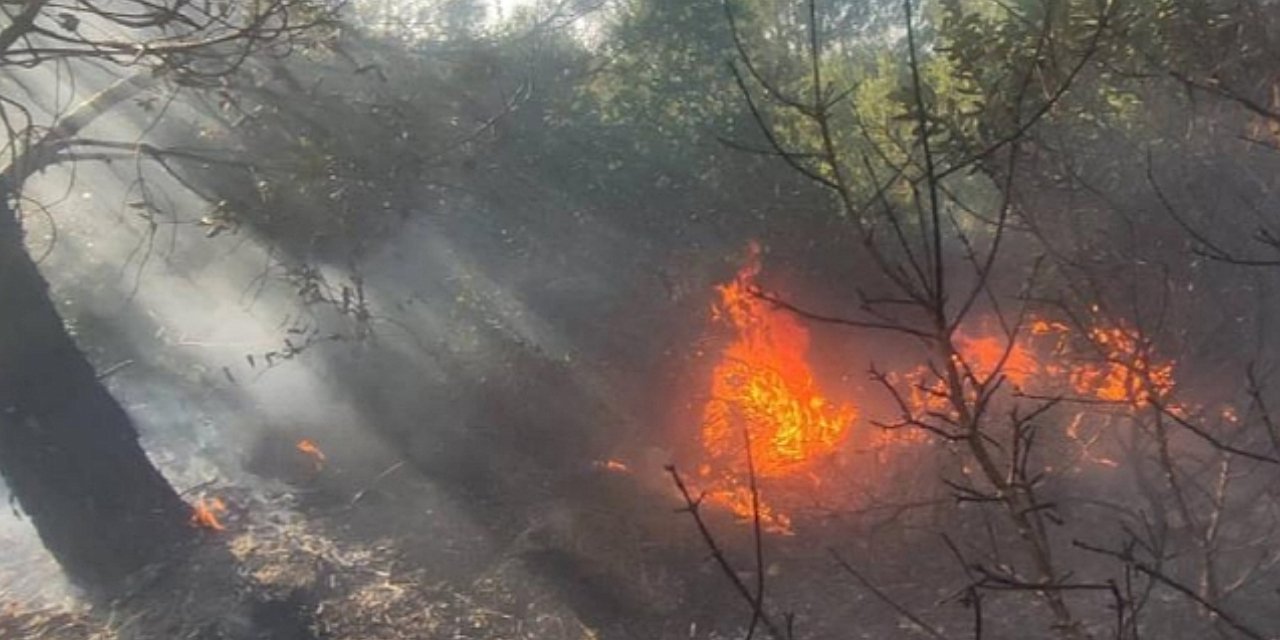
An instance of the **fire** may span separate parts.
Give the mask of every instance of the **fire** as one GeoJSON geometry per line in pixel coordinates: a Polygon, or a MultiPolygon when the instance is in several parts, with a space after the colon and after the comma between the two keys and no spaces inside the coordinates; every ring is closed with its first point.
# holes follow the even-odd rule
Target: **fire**
{"type": "Polygon", "coordinates": [[[1068,344],[1073,330],[1065,324],[1037,319],[1029,324],[1030,336],[1022,342],[1041,352],[1048,352],[1053,360],[1043,363],[1035,362],[1033,367],[1038,385],[1050,387],[1065,385],[1080,396],[1127,406],[1135,409],[1144,407],[1152,400],[1161,401],[1172,393],[1175,386],[1175,362],[1159,358],[1152,347],[1139,331],[1117,324],[1100,322],[1084,330],[1084,341],[1093,353],[1080,359],[1080,350],[1068,344]],[[1043,343],[1048,336],[1056,337],[1054,343],[1045,348],[1043,343]],[[1057,362],[1077,360],[1067,367],[1057,362]]]}
{"type": "Polygon", "coordinates": [[[1040,366],[1031,350],[1023,343],[1015,341],[1011,344],[1006,340],[993,335],[975,337],[963,335],[958,335],[956,340],[963,362],[978,380],[984,380],[998,372],[1017,388],[1024,388],[1039,371],[1040,366]]]}
{"type": "MultiPolygon", "coordinates": [[[[1001,376],[1009,382],[1015,397],[1023,394],[1045,398],[1058,397],[1084,401],[1081,411],[1066,420],[1064,435],[1080,447],[1081,460],[1112,468],[1119,464],[1101,453],[1101,437],[1115,424],[1107,416],[1144,410],[1154,406],[1184,418],[1192,412],[1186,405],[1171,401],[1176,385],[1176,362],[1160,356],[1142,332],[1126,325],[1095,318],[1093,323],[1077,330],[1061,322],[1033,317],[1021,330],[1011,335],[992,329],[992,323],[977,320],[955,332],[953,360],[966,377],[960,389],[966,403],[978,402],[980,387],[1001,376]]],[[[950,386],[934,366],[922,365],[904,373],[887,372],[884,379],[900,393],[911,420],[919,424],[957,419],[950,386]]],[[[903,431],[895,430],[883,442],[910,444],[921,440],[902,438],[903,431]]]]}
{"type": "MultiPolygon", "coordinates": [[[[752,243],[745,264],[731,281],[716,287],[717,298],[711,309],[712,325],[729,330],[733,339],[720,351],[712,369],[709,396],[702,408],[699,434],[702,454],[697,471],[706,501],[746,519],[757,515],[767,531],[791,534],[793,523],[784,505],[786,497],[820,489],[826,461],[842,447],[859,412],[855,406],[830,400],[821,391],[807,357],[811,338],[800,320],[759,294],[757,280],[761,272],[760,247],[752,243]],[[751,487],[752,470],[758,483],[751,487]]],[[[909,414],[894,428],[868,438],[878,456],[890,452],[889,445],[916,445],[929,439],[929,425],[954,426],[962,410],[951,393],[964,393],[961,404],[986,403],[996,392],[1012,403],[1021,398],[1064,398],[1064,407],[1085,407],[1062,421],[1063,435],[1079,447],[1079,461],[1116,468],[1108,438],[1118,417],[1153,408],[1187,416],[1191,409],[1171,401],[1175,388],[1176,362],[1160,355],[1151,340],[1138,328],[1105,318],[1094,307],[1091,320],[1078,327],[1054,319],[1034,317],[1010,331],[1003,324],[977,318],[952,334],[952,357],[960,379],[950,379],[934,363],[883,374],[882,380],[898,391],[902,409],[909,414]]],[[[1233,413],[1223,412],[1223,420],[1239,419],[1233,413]]],[[[610,461],[596,466],[617,471],[610,461]]]]}
{"type": "Polygon", "coordinates": [[[621,461],[613,459],[602,461],[596,461],[592,464],[595,468],[611,472],[620,473],[626,473],[630,471],[629,465],[621,461]]]}
{"type": "Polygon", "coordinates": [[[296,443],[296,449],[311,459],[316,471],[320,471],[323,467],[328,458],[313,440],[303,438],[296,443]]]}
{"type": "MultiPolygon", "coordinates": [[[[736,338],[724,349],[712,373],[710,396],[703,409],[700,436],[706,460],[698,472],[709,485],[707,496],[741,517],[751,517],[756,510],[749,486],[750,467],[760,480],[783,479],[814,483],[817,478],[811,474],[814,463],[838,450],[857,415],[856,408],[831,402],[821,394],[806,358],[809,346],[809,333],[794,316],[776,309],[757,295],[756,279],[760,271],[760,248],[752,243],[746,263],[731,282],[717,287],[719,298],[712,310],[712,322],[732,329],[736,338]]],[[[762,501],[757,507],[762,522],[772,531],[789,532],[790,519],[762,501]]]]}
{"type": "Polygon", "coordinates": [[[1104,355],[1106,361],[1100,365],[1079,368],[1072,372],[1072,382],[1078,392],[1093,395],[1099,399],[1142,406],[1152,399],[1158,400],[1170,393],[1174,385],[1174,366],[1172,362],[1154,360],[1147,345],[1143,344],[1136,332],[1119,327],[1108,328],[1096,327],[1089,330],[1089,337],[1104,355]]]}
{"type": "Polygon", "coordinates": [[[207,498],[201,496],[193,506],[193,510],[190,519],[190,524],[195,527],[208,529],[214,531],[225,531],[225,526],[221,523],[219,516],[224,515],[227,510],[226,504],[219,497],[207,498]]]}

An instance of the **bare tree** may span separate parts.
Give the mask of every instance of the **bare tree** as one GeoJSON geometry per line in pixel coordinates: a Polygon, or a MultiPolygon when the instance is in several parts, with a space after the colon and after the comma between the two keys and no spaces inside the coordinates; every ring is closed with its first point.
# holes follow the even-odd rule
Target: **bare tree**
{"type": "MultiPolygon", "coordinates": [[[[991,547],[985,555],[1004,562],[961,558],[972,579],[969,594],[985,590],[1020,591],[1035,595],[1049,611],[1052,627],[1065,638],[1085,638],[1093,636],[1067,598],[1074,592],[1098,592],[1122,599],[1114,585],[1076,580],[1062,555],[1071,548],[1051,532],[1059,517],[1054,503],[1041,495],[1046,473],[1040,456],[1045,422],[1063,399],[1022,397],[1011,389],[1009,362],[1032,320],[1029,296],[1008,296],[996,275],[1011,266],[1006,257],[1007,237],[1017,225],[1011,184],[1018,179],[1020,148],[1026,136],[1066,94],[1098,50],[1117,12],[1115,3],[1098,3],[1081,38],[1068,45],[1050,37],[1052,22],[1063,17],[1045,10],[1037,48],[1045,53],[1028,67],[1008,70],[1014,82],[1006,126],[978,144],[950,129],[927,81],[914,3],[902,3],[907,77],[902,104],[906,112],[889,125],[867,122],[850,103],[858,87],[839,87],[828,79],[831,60],[825,49],[816,1],[808,0],[808,41],[801,48],[807,69],[804,94],[769,76],[752,55],[747,36],[739,30],[731,1],[724,5],[739,55],[730,68],[768,147],[761,152],[774,156],[834,195],[839,215],[851,226],[876,268],[874,291],[858,286],[859,316],[836,316],[760,291],[762,297],[809,320],[893,334],[919,342],[925,359],[918,374],[908,379],[873,368],[872,375],[900,410],[897,418],[880,424],[886,430],[915,429],[934,436],[963,461],[964,476],[948,481],[958,502],[975,504],[1009,530],[1020,552],[1013,556],[991,547]],[[989,177],[1003,197],[987,214],[972,211],[955,189],[973,171],[989,177]],[[984,357],[965,348],[964,332],[981,317],[995,325],[1000,352],[984,357]],[[1042,87],[1042,59],[1059,64],[1053,85],[1042,87]],[[977,233],[963,218],[978,219],[985,229],[977,233]]],[[[1039,273],[1033,264],[1026,291],[1039,273]]]]}
{"type": "MultiPolygon", "coordinates": [[[[958,477],[943,478],[959,504],[976,505],[990,537],[945,539],[967,578],[963,599],[975,608],[974,635],[983,635],[982,592],[1030,593],[1046,606],[1054,630],[1065,637],[1140,637],[1140,615],[1152,608],[1153,593],[1172,593],[1193,621],[1229,636],[1268,637],[1229,601],[1275,564],[1264,548],[1273,540],[1265,498],[1276,464],[1271,416],[1251,374],[1247,400],[1226,410],[1176,382],[1165,327],[1171,316],[1169,275],[1146,267],[1117,239],[1107,260],[1097,260],[1098,243],[1070,247],[1064,228],[1083,225],[1078,200],[1035,197],[1044,190],[1042,170],[1022,166],[1064,146],[1036,135],[1118,32],[1112,25],[1133,17],[1102,1],[1083,15],[1053,3],[1009,16],[1033,35],[1030,54],[991,75],[1005,79],[979,135],[968,134],[929,85],[923,47],[910,1],[904,3],[904,69],[896,120],[868,121],[854,104],[858,87],[838,87],[825,80],[830,68],[814,3],[810,1],[807,96],[766,73],[749,51],[749,36],[733,27],[739,53],[732,70],[768,147],[757,151],[773,155],[830,192],[876,268],[855,290],[861,314],[842,317],[761,291],[759,296],[812,321],[897,334],[922,343],[925,363],[910,375],[876,369],[871,373],[898,409],[897,418],[880,423],[887,430],[915,429],[930,434],[960,461],[958,477]],[[1129,474],[1131,485],[1113,500],[1088,500],[1070,495],[1061,471],[1092,455],[1079,433],[1081,423],[1093,425],[1117,459],[1098,460],[1129,474]],[[1037,395],[1015,383],[1022,350],[1040,331],[1070,335],[1071,347],[1051,353],[1078,367],[1076,384],[1037,395]],[[993,187],[999,202],[978,210],[962,195],[975,179],[993,187]],[[983,322],[995,327],[995,351],[975,352],[968,340],[983,322]],[[1069,530],[1068,514],[1086,509],[1107,509],[1105,519],[1091,515],[1069,530]],[[1011,271],[1031,274],[1015,292],[1002,274],[1011,271]],[[1010,246],[1014,236],[1040,249],[1038,258],[1010,246]],[[1064,225],[1046,227],[1044,210],[1062,210],[1064,225]],[[1110,626],[1094,613],[1100,605],[1113,612],[1110,626]],[[1087,28],[1062,29],[1062,22],[1087,28]]],[[[1266,266],[1270,260],[1240,260],[1183,217],[1147,172],[1159,202],[1213,260],[1266,266]]],[[[1115,227],[1123,227],[1123,208],[1101,203],[1115,227]]],[[[1274,247],[1265,229],[1255,240],[1274,247]]]]}

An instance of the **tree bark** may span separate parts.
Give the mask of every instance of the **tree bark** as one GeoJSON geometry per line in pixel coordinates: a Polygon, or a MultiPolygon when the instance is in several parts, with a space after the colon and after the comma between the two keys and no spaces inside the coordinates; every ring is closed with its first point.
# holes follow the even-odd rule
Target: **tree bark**
{"type": "Polygon", "coordinates": [[[190,509],[145,455],[130,417],[110,394],[68,332],[49,295],[48,285],[25,249],[21,225],[13,208],[12,193],[0,182],[0,472],[46,546],[72,580],[96,595],[107,595],[137,571],[166,557],[176,546],[193,535],[187,521],[190,509]]]}

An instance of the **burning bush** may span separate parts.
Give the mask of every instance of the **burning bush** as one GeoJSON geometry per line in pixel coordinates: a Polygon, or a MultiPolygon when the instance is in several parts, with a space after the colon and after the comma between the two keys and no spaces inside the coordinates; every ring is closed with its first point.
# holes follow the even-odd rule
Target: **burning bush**
{"type": "Polygon", "coordinates": [[[719,298],[712,308],[712,323],[732,330],[733,338],[721,353],[712,373],[709,397],[703,409],[700,438],[706,461],[698,468],[711,500],[748,519],[758,512],[766,527],[776,532],[791,532],[791,518],[768,502],[758,501],[752,477],[789,490],[816,488],[823,480],[814,472],[820,460],[836,452],[848,436],[858,412],[854,406],[830,401],[821,391],[808,362],[809,332],[798,319],[758,296],[757,277],[761,271],[760,245],[751,243],[746,262],[732,281],[716,288],[719,298]]]}

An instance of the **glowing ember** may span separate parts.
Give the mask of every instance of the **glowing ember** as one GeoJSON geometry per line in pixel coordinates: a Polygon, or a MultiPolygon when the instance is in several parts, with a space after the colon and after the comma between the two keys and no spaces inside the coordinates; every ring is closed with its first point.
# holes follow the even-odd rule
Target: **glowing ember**
{"type": "MultiPolygon", "coordinates": [[[[1054,363],[1034,364],[1042,386],[1060,386],[1064,379],[1078,395],[1141,409],[1152,400],[1160,400],[1170,395],[1175,385],[1174,375],[1175,365],[1172,361],[1157,359],[1151,346],[1138,331],[1115,325],[1098,324],[1085,330],[1085,336],[1095,355],[1068,366],[1054,363]]],[[[1052,357],[1063,361],[1073,354],[1067,340],[1072,329],[1061,323],[1036,320],[1030,323],[1030,335],[1033,340],[1047,336],[1056,336],[1057,340],[1050,350],[1052,357]]]]}
{"type": "Polygon", "coordinates": [[[1089,331],[1089,337],[1103,353],[1106,361],[1098,366],[1085,367],[1074,370],[1072,374],[1072,382],[1078,392],[1095,395],[1099,399],[1141,406],[1153,399],[1159,399],[1169,394],[1173,387],[1173,363],[1153,361],[1147,346],[1140,341],[1137,333],[1120,328],[1094,328],[1089,331]]]}
{"type": "MultiPolygon", "coordinates": [[[[760,248],[752,243],[747,262],[733,281],[716,288],[720,299],[711,312],[713,322],[732,328],[736,337],[724,350],[712,374],[710,398],[703,409],[701,441],[707,461],[698,471],[709,485],[707,496],[742,517],[753,516],[748,464],[752,464],[759,480],[783,479],[817,483],[811,472],[814,463],[837,450],[858,413],[853,407],[833,404],[821,395],[806,358],[809,344],[808,332],[795,317],[757,297],[755,280],[760,271],[760,248]]],[[[790,531],[790,519],[762,501],[759,508],[761,520],[771,531],[790,531]]]]}
{"type": "Polygon", "coordinates": [[[992,335],[977,337],[958,335],[956,339],[957,348],[960,352],[964,363],[979,381],[984,381],[998,371],[1002,375],[1017,388],[1024,388],[1040,368],[1034,356],[1026,345],[1016,341],[1011,344],[1006,340],[992,335]]]}
{"type": "MultiPolygon", "coordinates": [[[[966,403],[978,402],[979,390],[1000,377],[1007,380],[1014,394],[1086,400],[1087,407],[1070,418],[1063,435],[1080,446],[1081,461],[1114,468],[1119,463],[1101,453],[1103,435],[1111,430],[1112,423],[1102,414],[1139,411],[1158,403],[1159,409],[1185,418],[1192,410],[1171,400],[1175,386],[1175,362],[1158,356],[1153,346],[1141,332],[1123,325],[1100,320],[1078,332],[1062,322],[1033,318],[1011,341],[1002,331],[992,331],[992,323],[978,320],[957,331],[954,337],[955,362],[965,377],[961,389],[966,403]]],[[[900,392],[914,423],[954,422],[957,417],[949,386],[934,367],[923,365],[904,373],[887,372],[884,378],[900,392]]],[[[910,443],[914,441],[897,437],[905,432],[895,429],[885,441],[891,443],[910,443]]],[[[1229,421],[1234,414],[1225,411],[1222,419],[1229,421]]]]}
{"type": "Polygon", "coordinates": [[[602,461],[597,461],[592,464],[595,468],[617,473],[626,473],[630,471],[629,466],[621,461],[613,459],[602,461]]]}
{"type": "Polygon", "coordinates": [[[197,527],[217,531],[225,531],[225,527],[218,518],[227,512],[227,507],[221,499],[216,497],[210,498],[201,497],[193,506],[193,510],[190,519],[190,525],[197,527]]]}
{"type": "Polygon", "coordinates": [[[326,456],[312,440],[308,439],[302,439],[297,442],[296,447],[297,450],[310,458],[316,471],[323,469],[324,465],[327,460],[326,456]]]}

